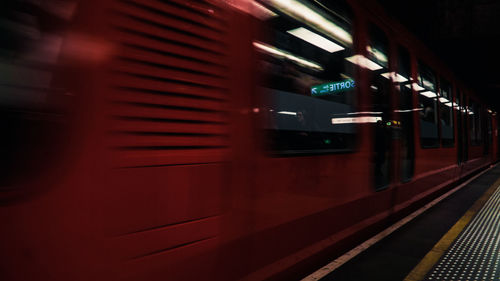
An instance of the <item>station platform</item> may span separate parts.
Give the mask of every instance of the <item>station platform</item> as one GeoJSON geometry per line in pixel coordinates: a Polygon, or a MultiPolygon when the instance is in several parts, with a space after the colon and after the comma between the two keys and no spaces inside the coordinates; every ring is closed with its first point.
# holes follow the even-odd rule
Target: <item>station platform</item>
{"type": "Polygon", "coordinates": [[[418,214],[411,218],[396,224],[342,256],[334,260],[302,280],[307,281],[317,280],[326,281],[394,281],[477,280],[500,281],[500,166],[498,164],[473,177],[432,202],[418,214]]]}

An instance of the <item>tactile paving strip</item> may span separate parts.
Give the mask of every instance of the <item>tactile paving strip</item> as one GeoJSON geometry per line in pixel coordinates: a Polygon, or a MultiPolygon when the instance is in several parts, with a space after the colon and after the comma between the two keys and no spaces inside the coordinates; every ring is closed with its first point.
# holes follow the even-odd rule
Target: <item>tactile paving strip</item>
{"type": "Polygon", "coordinates": [[[435,281],[457,280],[468,281],[480,281],[484,280],[491,281],[500,281],[500,185],[494,193],[470,223],[462,232],[456,240],[427,275],[424,280],[435,281]]]}

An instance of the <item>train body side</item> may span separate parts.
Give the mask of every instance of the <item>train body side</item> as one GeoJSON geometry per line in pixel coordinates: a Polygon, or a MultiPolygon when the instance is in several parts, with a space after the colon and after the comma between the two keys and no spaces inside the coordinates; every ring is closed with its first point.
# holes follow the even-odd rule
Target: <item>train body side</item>
{"type": "MultiPolygon", "coordinates": [[[[413,111],[414,169],[411,180],[402,181],[398,174],[400,138],[391,139],[390,164],[391,178],[387,186],[377,191],[374,186],[373,165],[375,133],[371,124],[358,124],[355,149],[347,153],[335,153],[276,156],[266,148],[267,136],[262,130],[258,115],[262,110],[261,74],[257,65],[260,58],[252,43],[264,24],[250,13],[251,1],[216,1],[175,0],[163,1],[149,0],[111,1],[81,1],[63,45],[56,73],[67,94],[73,97],[69,132],[62,144],[61,160],[43,176],[30,179],[0,194],[0,260],[0,278],[5,280],[252,280],[298,278],[326,257],[339,255],[472,174],[496,162],[498,151],[497,121],[495,116],[484,113],[492,122],[489,136],[485,120],[483,144],[472,145],[467,141],[467,161],[458,162],[459,146],[424,148],[420,145],[419,112],[413,111]]],[[[417,77],[416,59],[435,60],[410,35],[391,25],[383,14],[375,16],[370,5],[360,1],[349,1],[355,15],[355,50],[361,52],[368,39],[367,24],[373,21],[390,35],[392,49],[399,44],[407,47],[412,56],[412,76],[417,77]]],[[[369,71],[361,68],[356,70],[356,111],[371,110],[369,71]]],[[[436,63],[435,68],[458,88],[458,84],[446,68],[436,63]]],[[[453,133],[456,141],[460,136],[456,125],[453,133]]],[[[399,93],[391,89],[392,98],[399,93]]],[[[454,123],[459,122],[455,110],[454,123]]],[[[418,103],[414,92],[413,105],[418,103]]],[[[471,92],[470,97],[480,102],[471,92]]]]}

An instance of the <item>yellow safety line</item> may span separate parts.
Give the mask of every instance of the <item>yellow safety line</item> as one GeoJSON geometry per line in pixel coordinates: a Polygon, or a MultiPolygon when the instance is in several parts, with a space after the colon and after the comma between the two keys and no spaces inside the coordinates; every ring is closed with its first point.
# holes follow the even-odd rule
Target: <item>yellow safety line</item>
{"type": "Polygon", "coordinates": [[[495,191],[500,184],[500,177],[495,183],[488,188],[488,189],[472,206],[442,238],[436,243],[431,251],[427,253],[425,257],[420,262],[406,277],[403,281],[420,281],[424,279],[426,275],[439,260],[445,252],[455,240],[457,237],[472,219],[476,213],[480,210],[495,191]]]}

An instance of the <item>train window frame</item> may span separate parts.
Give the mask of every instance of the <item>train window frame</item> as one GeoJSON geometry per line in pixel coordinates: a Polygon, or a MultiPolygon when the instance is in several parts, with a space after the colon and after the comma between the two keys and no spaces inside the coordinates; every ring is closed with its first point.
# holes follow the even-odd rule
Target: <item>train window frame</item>
{"type": "Polygon", "coordinates": [[[453,148],[455,145],[455,133],[454,110],[454,104],[453,85],[446,78],[439,76],[439,96],[438,100],[439,114],[440,136],[440,143],[443,148],[453,148]],[[444,138],[444,131],[445,131],[443,127],[448,127],[451,133],[451,138],[444,138]],[[449,119],[450,125],[446,126],[446,121],[442,118],[447,114],[449,119]],[[447,85],[448,91],[444,93],[444,85],[447,85]],[[449,110],[449,113],[445,114],[444,110],[449,110]],[[444,141],[449,139],[449,142],[444,141]]]}
{"type": "Polygon", "coordinates": [[[414,88],[415,92],[416,92],[419,105],[419,120],[420,130],[419,135],[421,148],[428,149],[439,148],[441,144],[439,128],[438,90],[436,71],[421,59],[417,59],[417,82],[414,88]],[[428,121],[433,117],[429,114],[433,114],[434,123],[428,121]],[[430,104],[433,104],[433,109],[431,108],[430,104]],[[425,78],[430,78],[431,81],[425,78]]]}
{"type": "MultiPolygon", "coordinates": [[[[275,48],[284,50],[282,57],[293,61],[293,57],[308,59],[318,53],[324,54],[318,60],[318,65],[325,68],[318,70],[326,73],[307,80],[300,78],[301,82],[310,82],[303,92],[292,90],[294,83],[281,83],[289,88],[264,81],[260,88],[261,98],[259,105],[259,122],[265,136],[265,149],[271,156],[280,157],[351,153],[358,151],[360,132],[358,119],[363,119],[355,115],[359,107],[359,91],[357,84],[359,73],[357,66],[348,58],[353,58],[357,52],[356,37],[356,15],[346,1],[344,9],[337,11],[345,14],[335,13],[328,7],[316,1],[307,1],[305,7],[316,13],[332,24],[339,26],[350,38],[350,42],[338,38],[335,34],[326,32],[322,26],[314,25],[306,19],[297,15],[298,11],[278,5],[263,4],[279,16],[263,20],[262,24],[267,30],[267,36],[257,37],[253,44],[257,51],[264,54],[257,61],[262,64],[267,64],[267,68],[263,67],[261,73],[271,82],[273,76],[286,74],[268,66],[283,64],[269,61],[270,53],[276,54],[275,48]],[[302,37],[300,32],[314,33],[341,46],[341,51],[330,51],[328,55],[323,48],[302,37]],[[324,93],[323,88],[327,86],[329,90],[324,93]],[[306,49],[315,52],[301,52],[306,49]],[[292,49],[299,45],[300,49],[292,49]],[[263,57],[267,55],[267,62],[263,57]]],[[[299,65],[298,69],[302,60],[295,60],[299,65]]]]}

